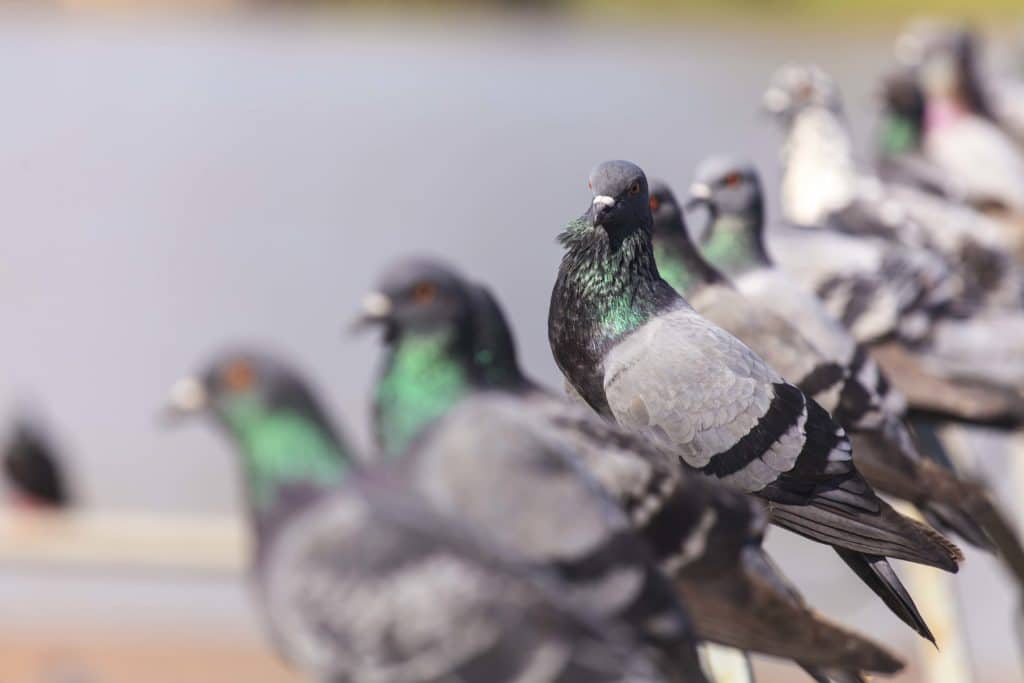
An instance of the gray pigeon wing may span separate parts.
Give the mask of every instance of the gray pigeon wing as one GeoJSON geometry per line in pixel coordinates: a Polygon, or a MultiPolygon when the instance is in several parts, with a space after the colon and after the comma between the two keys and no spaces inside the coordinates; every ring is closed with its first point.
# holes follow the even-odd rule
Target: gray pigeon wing
{"type": "Polygon", "coordinates": [[[777,480],[781,474],[793,468],[803,446],[803,430],[806,414],[804,395],[787,383],[748,347],[688,309],[679,309],[659,316],[629,335],[606,355],[604,387],[608,403],[617,421],[629,430],[643,433],[681,458],[684,463],[746,492],[758,492],[777,480]]]}
{"type": "Polygon", "coordinates": [[[556,588],[457,532],[442,527],[429,511],[402,503],[401,514],[368,503],[365,497],[350,491],[337,496],[300,518],[277,539],[265,574],[264,595],[277,634],[291,658],[317,679],[340,681],[398,680],[413,682],[425,681],[517,680],[528,673],[547,680],[590,681],[659,680],[651,664],[639,656],[627,636],[559,605],[556,588]]]}
{"type": "Polygon", "coordinates": [[[466,400],[430,432],[408,460],[412,484],[439,513],[463,520],[496,545],[528,563],[554,570],[564,584],[563,595],[568,601],[610,620],[626,620],[634,627],[637,638],[656,647],[693,680],[700,675],[693,644],[693,630],[673,588],[662,573],[649,547],[635,532],[623,511],[566,450],[566,444],[540,428],[515,396],[488,395],[466,400]]]}

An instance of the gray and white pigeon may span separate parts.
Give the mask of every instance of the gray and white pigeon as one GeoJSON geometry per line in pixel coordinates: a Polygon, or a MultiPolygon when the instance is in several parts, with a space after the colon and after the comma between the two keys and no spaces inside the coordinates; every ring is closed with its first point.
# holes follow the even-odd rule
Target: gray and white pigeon
{"type": "MultiPolygon", "coordinates": [[[[398,423],[391,405],[408,405],[413,397],[424,395],[418,382],[455,369],[469,380],[464,394],[451,402],[453,406],[476,397],[501,396],[514,410],[525,431],[558,445],[621,506],[691,609],[698,636],[735,647],[795,659],[807,667],[892,671],[897,662],[870,643],[819,618],[802,601],[759,547],[768,521],[758,501],[686,471],[644,439],[599,418],[583,406],[572,404],[540,387],[523,374],[517,360],[514,341],[499,305],[485,288],[469,282],[438,262],[404,261],[389,269],[374,293],[367,297],[367,318],[384,327],[389,348],[379,385],[397,388],[386,403],[378,403],[378,436],[381,444],[394,442],[386,436],[398,423]],[[446,337],[448,351],[418,365],[417,377],[399,381],[409,353],[422,355],[424,339],[446,337]],[[426,291],[436,291],[434,303],[412,305],[426,291]]],[[[436,419],[425,415],[421,430],[436,419]]]]}
{"type": "MultiPolygon", "coordinates": [[[[918,309],[933,319],[946,314],[969,312],[983,305],[1020,306],[1023,278],[1011,255],[1014,243],[1007,238],[1002,224],[951,198],[938,197],[904,182],[888,182],[856,164],[852,137],[843,114],[839,92],[833,80],[816,66],[790,65],[777,70],[764,97],[765,105],[781,123],[785,138],[783,149],[782,209],[787,219],[797,226],[842,233],[876,246],[882,253],[885,281],[892,281],[884,291],[875,283],[873,291],[901,292],[905,301],[898,310],[901,316],[918,309]]],[[[872,297],[861,295],[857,303],[878,318],[863,333],[884,334],[885,309],[872,303],[872,297]]],[[[895,330],[911,341],[930,330],[928,318],[908,330],[895,330]]],[[[829,278],[827,267],[810,258],[804,270],[817,269],[819,283],[829,278]]],[[[837,248],[827,264],[843,258],[844,249],[837,248]]],[[[838,287],[834,297],[842,303],[844,291],[838,287]]],[[[837,278],[848,276],[838,270],[837,278]]]]}
{"type": "Polygon", "coordinates": [[[593,409],[631,431],[644,434],[686,466],[767,501],[772,521],[812,540],[831,545],[898,616],[927,638],[931,634],[886,559],[891,556],[956,572],[960,551],[936,532],[901,515],[879,498],[854,466],[848,436],[819,405],[785,380],[742,342],[696,313],[659,275],[652,248],[652,221],[646,176],[638,166],[624,161],[605,162],[592,171],[589,184],[594,195],[589,210],[559,237],[565,251],[554,288],[549,313],[549,339],[557,364],[571,385],[593,409]]]}
{"type": "Polygon", "coordinates": [[[1014,214],[1019,218],[1024,212],[1024,154],[1018,145],[1024,138],[1015,139],[1014,108],[1004,106],[1012,97],[994,97],[993,83],[984,81],[978,65],[978,41],[972,31],[963,27],[943,23],[927,22],[910,27],[897,41],[895,53],[900,63],[912,69],[921,92],[923,105],[919,137],[922,154],[952,181],[972,203],[982,208],[1014,214]]]}
{"type": "Polygon", "coordinates": [[[318,680],[347,681],[521,680],[527,674],[544,681],[633,680],[703,682],[684,612],[655,591],[672,596],[669,584],[646,563],[637,570],[629,537],[618,539],[613,532],[627,528],[611,506],[580,483],[576,473],[541,444],[524,443],[515,426],[495,420],[474,423],[510,436],[485,452],[459,450],[459,444],[479,444],[464,422],[455,422],[434,441],[424,441],[406,458],[360,474],[350,450],[295,371],[269,355],[237,350],[218,357],[201,376],[180,381],[172,390],[171,406],[179,414],[209,413],[239,449],[254,536],[253,576],[274,640],[286,658],[318,680]],[[686,669],[666,665],[632,638],[636,631],[600,612],[633,608],[632,620],[650,615],[674,662],[687,662],[686,669]],[[510,511],[496,491],[472,487],[499,472],[506,477],[499,488],[506,493],[529,482],[537,487],[534,505],[510,511]],[[599,578],[613,562],[627,583],[602,584],[599,578]],[[543,531],[537,519],[546,512],[561,535],[543,531]],[[454,512],[447,504],[462,494],[463,509],[454,512]],[[646,601],[659,602],[656,614],[642,611],[646,601]],[[603,542],[619,543],[606,555],[603,542]]]}

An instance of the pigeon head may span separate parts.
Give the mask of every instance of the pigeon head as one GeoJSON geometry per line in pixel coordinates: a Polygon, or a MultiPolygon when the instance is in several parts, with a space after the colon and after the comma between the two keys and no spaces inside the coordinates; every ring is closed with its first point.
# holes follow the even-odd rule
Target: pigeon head
{"type": "Polygon", "coordinates": [[[700,238],[700,252],[709,263],[727,276],[737,276],[748,268],[769,261],[762,239],[763,223],[763,200],[759,177],[754,167],[748,162],[726,157],[711,157],[698,165],[687,206],[704,206],[709,212],[708,226],[700,238]]]}
{"type": "Polygon", "coordinates": [[[687,205],[692,207],[705,206],[713,216],[728,215],[746,215],[761,209],[762,197],[759,177],[756,170],[751,163],[726,156],[717,156],[706,159],[697,167],[694,180],[690,188],[690,194],[687,205]]]}
{"type": "Polygon", "coordinates": [[[230,424],[235,418],[241,406],[251,406],[266,414],[288,411],[300,414],[319,413],[315,401],[297,372],[272,355],[247,349],[237,349],[218,354],[199,374],[179,379],[171,389],[168,406],[173,417],[208,413],[230,424]]]}
{"type": "Polygon", "coordinates": [[[365,297],[358,325],[384,327],[386,340],[392,341],[405,334],[438,331],[467,330],[471,324],[472,301],[470,287],[456,271],[437,261],[426,259],[407,259],[394,264],[383,272],[374,290],[365,297]]]}
{"type": "Polygon", "coordinates": [[[298,373],[275,357],[257,351],[238,349],[219,354],[197,375],[181,379],[172,386],[167,407],[172,416],[210,414],[224,430],[241,454],[251,521],[255,527],[258,555],[265,551],[264,537],[287,517],[340,485],[353,462],[352,451],[322,410],[317,400],[298,373]]]}
{"type": "Polygon", "coordinates": [[[656,239],[662,235],[669,235],[677,233],[682,229],[683,221],[682,209],[673,192],[665,182],[658,180],[653,180],[650,189],[649,204],[653,219],[653,232],[656,239]]]}
{"type": "Polygon", "coordinates": [[[837,113],[841,108],[839,92],[833,80],[825,71],[814,65],[798,65],[794,64],[781,67],[773,74],[768,88],[762,98],[762,106],[764,110],[784,124],[790,124],[802,111],[812,108],[823,108],[837,113]]]}
{"type": "Polygon", "coordinates": [[[611,234],[621,235],[643,225],[649,225],[651,218],[647,179],[642,169],[631,162],[615,160],[601,163],[590,174],[588,185],[594,196],[587,217],[592,225],[602,227],[611,234]]]}

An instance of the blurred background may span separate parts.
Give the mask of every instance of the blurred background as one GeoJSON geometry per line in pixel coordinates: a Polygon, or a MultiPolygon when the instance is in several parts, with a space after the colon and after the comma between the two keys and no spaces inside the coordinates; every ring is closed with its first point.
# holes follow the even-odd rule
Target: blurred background
{"type": "MultiPolygon", "coordinates": [[[[375,340],[349,337],[343,330],[383,264],[414,251],[439,255],[493,285],[514,322],[525,366],[552,385],[557,381],[546,338],[547,302],[560,254],[554,236],[588,205],[587,172],[600,160],[625,157],[681,188],[708,153],[731,151],[759,162],[774,202],[780,135],[756,110],[771,70],[785,61],[815,61],[836,76],[865,158],[872,153],[878,76],[892,60],[892,40],[908,17],[924,14],[969,18],[989,37],[986,59],[1010,70],[1024,51],[1024,12],[1018,0],[844,3],[828,0],[774,0],[614,3],[603,0],[286,6],[195,0],[170,7],[72,0],[0,8],[0,188],[3,244],[0,254],[0,416],[28,410],[43,424],[66,459],[77,503],[102,535],[107,553],[84,548],[54,557],[31,547],[30,532],[5,518],[0,528],[0,681],[290,680],[267,651],[241,570],[240,493],[231,452],[206,424],[167,429],[158,417],[168,386],[226,345],[245,343],[284,352],[303,369],[359,442],[367,443],[367,397],[377,351],[375,340]]],[[[918,643],[826,550],[774,529],[768,546],[815,606],[903,652],[913,653],[918,643]]],[[[970,550],[956,586],[978,682],[1021,681],[1010,587],[993,559],[970,550]]],[[[1009,465],[1007,451],[981,433],[970,441],[991,479],[1001,482],[1009,465]]],[[[798,680],[800,674],[783,665],[759,662],[765,682],[798,680]]],[[[923,680],[913,664],[900,682],[923,680]]]]}

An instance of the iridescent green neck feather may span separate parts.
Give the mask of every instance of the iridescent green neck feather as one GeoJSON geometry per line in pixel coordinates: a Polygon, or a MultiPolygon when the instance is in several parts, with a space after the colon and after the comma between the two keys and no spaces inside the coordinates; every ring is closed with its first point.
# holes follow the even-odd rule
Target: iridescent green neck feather
{"type": "Polygon", "coordinates": [[[913,151],[919,144],[919,131],[916,125],[908,118],[890,114],[885,120],[882,133],[882,153],[895,155],[913,151]]]}
{"type": "Polygon", "coordinates": [[[730,277],[734,277],[761,266],[768,264],[769,260],[760,236],[759,216],[752,214],[737,214],[723,213],[716,216],[700,249],[703,256],[710,264],[730,277]]]}
{"type": "Polygon", "coordinates": [[[385,370],[376,388],[375,404],[376,434],[381,451],[387,455],[400,455],[422,429],[448,412],[452,406],[469,392],[469,372],[453,351],[454,333],[447,331],[427,333],[407,333],[402,335],[385,359],[385,370]]]}
{"type": "Polygon", "coordinates": [[[243,467],[250,503],[257,514],[271,510],[286,489],[304,488],[310,491],[329,490],[339,485],[345,477],[351,464],[349,452],[327,425],[320,424],[317,416],[305,415],[287,408],[268,408],[253,396],[240,396],[229,401],[223,411],[224,422],[237,441],[243,455],[243,467]]]}

